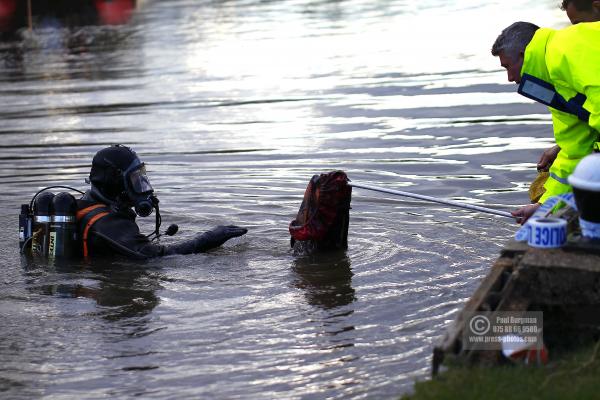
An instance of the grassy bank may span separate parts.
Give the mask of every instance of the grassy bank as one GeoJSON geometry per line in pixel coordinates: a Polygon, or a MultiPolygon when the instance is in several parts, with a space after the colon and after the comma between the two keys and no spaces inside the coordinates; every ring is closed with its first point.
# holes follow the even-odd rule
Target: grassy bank
{"type": "Polygon", "coordinates": [[[599,344],[576,352],[559,355],[554,355],[554,360],[550,361],[548,365],[541,367],[529,367],[520,365],[497,367],[478,367],[470,368],[462,366],[452,366],[437,378],[433,380],[415,383],[414,395],[403,396],[403,400],[448,399],[484,399],[488,400],[525,399],[600,399],[600,363],[599,344]]]}

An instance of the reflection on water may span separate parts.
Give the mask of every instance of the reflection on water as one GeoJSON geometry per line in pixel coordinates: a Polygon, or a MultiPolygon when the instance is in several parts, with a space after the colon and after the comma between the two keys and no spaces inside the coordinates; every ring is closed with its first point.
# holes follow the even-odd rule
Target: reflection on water
{"type": "MultiPolygon", "coordinates": [[[[391,398],[410,390],[413,380],[427,377],[432,345],[485,273],[486,268],[515,228],[512,221],[354,189],[347,252],[299,258],[289,250],[288,222],[295,216],[308,180],[317,173],[343,169],[353,181],[508,209],[525,202],[540,151],[553,143],[547,110],[516,95],[488,49],[501,28],[518,19],[558,27],[569,23],[554,0],[515,3],[430,0],[415,4],[400,0],[190,2],[191,0],[147,1],[126,25],[117,27],[39,28],[0,45],[0,225],[0,261],[0,396],[8,398],[54,397],[303,398],[391,398]],[[135,264],[121,259],[63,266],[18,259],[17,218],[19,206],[41,187],[60,184],[83,188],[94,152],[114,142],[131,145],[145,162],[160,201],[164,224],[178,223],[181,232],[164,242],[184,239],[221,223],[248,226],[249,234],[207,254],[171,257],[135,264]]],[[[143,232],[152,232],[153,218],[139,219],[143,232]]]]}
{"type": "Polygon", "coordinates": [[[334,253],[316,254],[308,256],[296,257],[293,264],[293,270],[298,277],[293,286],[304,290],[307,303],[311,305],[318,306],[328,309],[344,306],[349,304],[355,300],[354,293],[351,282],[352,274],[350,266],[351,262],[344,252],[334,253]]]}
{"type": "Polygon", "coordinates": [[[160,289],[160,277],[157,273],[147,269],[145,265],[133,265],[129,262],[110,262],[101,260],[80,264],[71,260],[42,260],[22,255],[21,262],[28,291],[34,294],[64,298],[87,299],[94,301],[97,305],[98,315],[109,320],[114,320],[141,317],[149,313],[158,305],[160,301],[155,292],[160,289]]]}

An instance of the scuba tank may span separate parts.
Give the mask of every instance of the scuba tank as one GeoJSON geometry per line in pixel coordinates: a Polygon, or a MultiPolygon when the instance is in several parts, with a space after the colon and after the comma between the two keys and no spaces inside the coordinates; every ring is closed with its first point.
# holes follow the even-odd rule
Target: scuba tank
{"type": "Polygon", "coordinates": [[[49,238],[51,218],[51,210],[54,194],[50,192],[43,192],[36,197],[33,206],[33,221],[32,244],[32,255],[47,257],[48,253],[49,238]]]}
{"type": "Polygon", "coordinates": [[[80,246],[78,240],[78,228],[76,220],[77,202],[73,196],[66,192],[57,195],[47,190],[57,188],[68,189],[83,194],[80,190],[67,186],[50,186],[40,190],[34,195],[29,204],[22,204],[19,219],[19,240],[22,254],[31,249],[30,255],[42,257],[60,257],[78,254],[80,246]]]}
{"type": "Polygon", "coordinates": [[[54,197],[51,204],[51,220],[49,228],[48,249],[48,258],[63,257],[70,257],[76,255],[79,249],[76,217],[77,209],[77,203],[75,198],[70,194],[66,192],[62,192],[54,197]]]}
{"type": "MultiPolygon", "coordinates": [[[[68,257],[81,255],[81,251],[85,244],[81,239],[79,229],[82,222],[77,220],[78,213],[85,210],[79,210],[77,200],[67,192],[62,192],[55,196],[49,189],[60,188],[68,189],[84,195],[85,193],[77,189],[67,186],[56,186],[42,188],[33,197],[29,204],[22,204],[19,218],[20,244],[22,255],[31,247],[31,255],[52,258],[68,257]]],[[[149,195],[148,202],[156,211],[155,231],[145,236],[153,241],[158,239],[161,235],[159,231],[161,220],[157,198],[149,195]]],[[[177,232],[179,226],[172,224],[164,234],[171,236],[177,232]]],[[[85,218],[87,214],[85,212],[79,219],[85,218]]]]}

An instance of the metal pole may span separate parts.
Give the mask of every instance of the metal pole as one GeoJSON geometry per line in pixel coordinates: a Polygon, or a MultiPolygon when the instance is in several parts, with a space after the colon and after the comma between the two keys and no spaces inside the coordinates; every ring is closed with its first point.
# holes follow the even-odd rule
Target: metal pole
{"type": "Polygon", "coordinates": [[[438,203],[485,213],[488,213],[513,219],[516,218],[508,212],[488,208],[474,205],[466,204],[450,200],[446,200],[428,196],[407,192],[383,188],[375,186],[349,182],[348,185],[354,187],[385,193],[418,199],[438,203]]]}
{"type": "Polygon", "coordinates": [[[31,0],[29,0],[27,1],[28,25],[29,31],[32,31],[32,7],[31,0]]]}

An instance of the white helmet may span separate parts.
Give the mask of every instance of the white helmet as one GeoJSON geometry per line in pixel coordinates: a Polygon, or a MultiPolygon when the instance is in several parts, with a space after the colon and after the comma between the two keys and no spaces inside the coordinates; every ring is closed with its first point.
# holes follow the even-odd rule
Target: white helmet
{"type": "Polygon", "coordinates": [[[598,154],[591,154],[582,159],[576,167],[573,173],[568,178],[569,184],[575,188],[578,189],[596,192],[600,192],[600,153],[598,154]]]}

